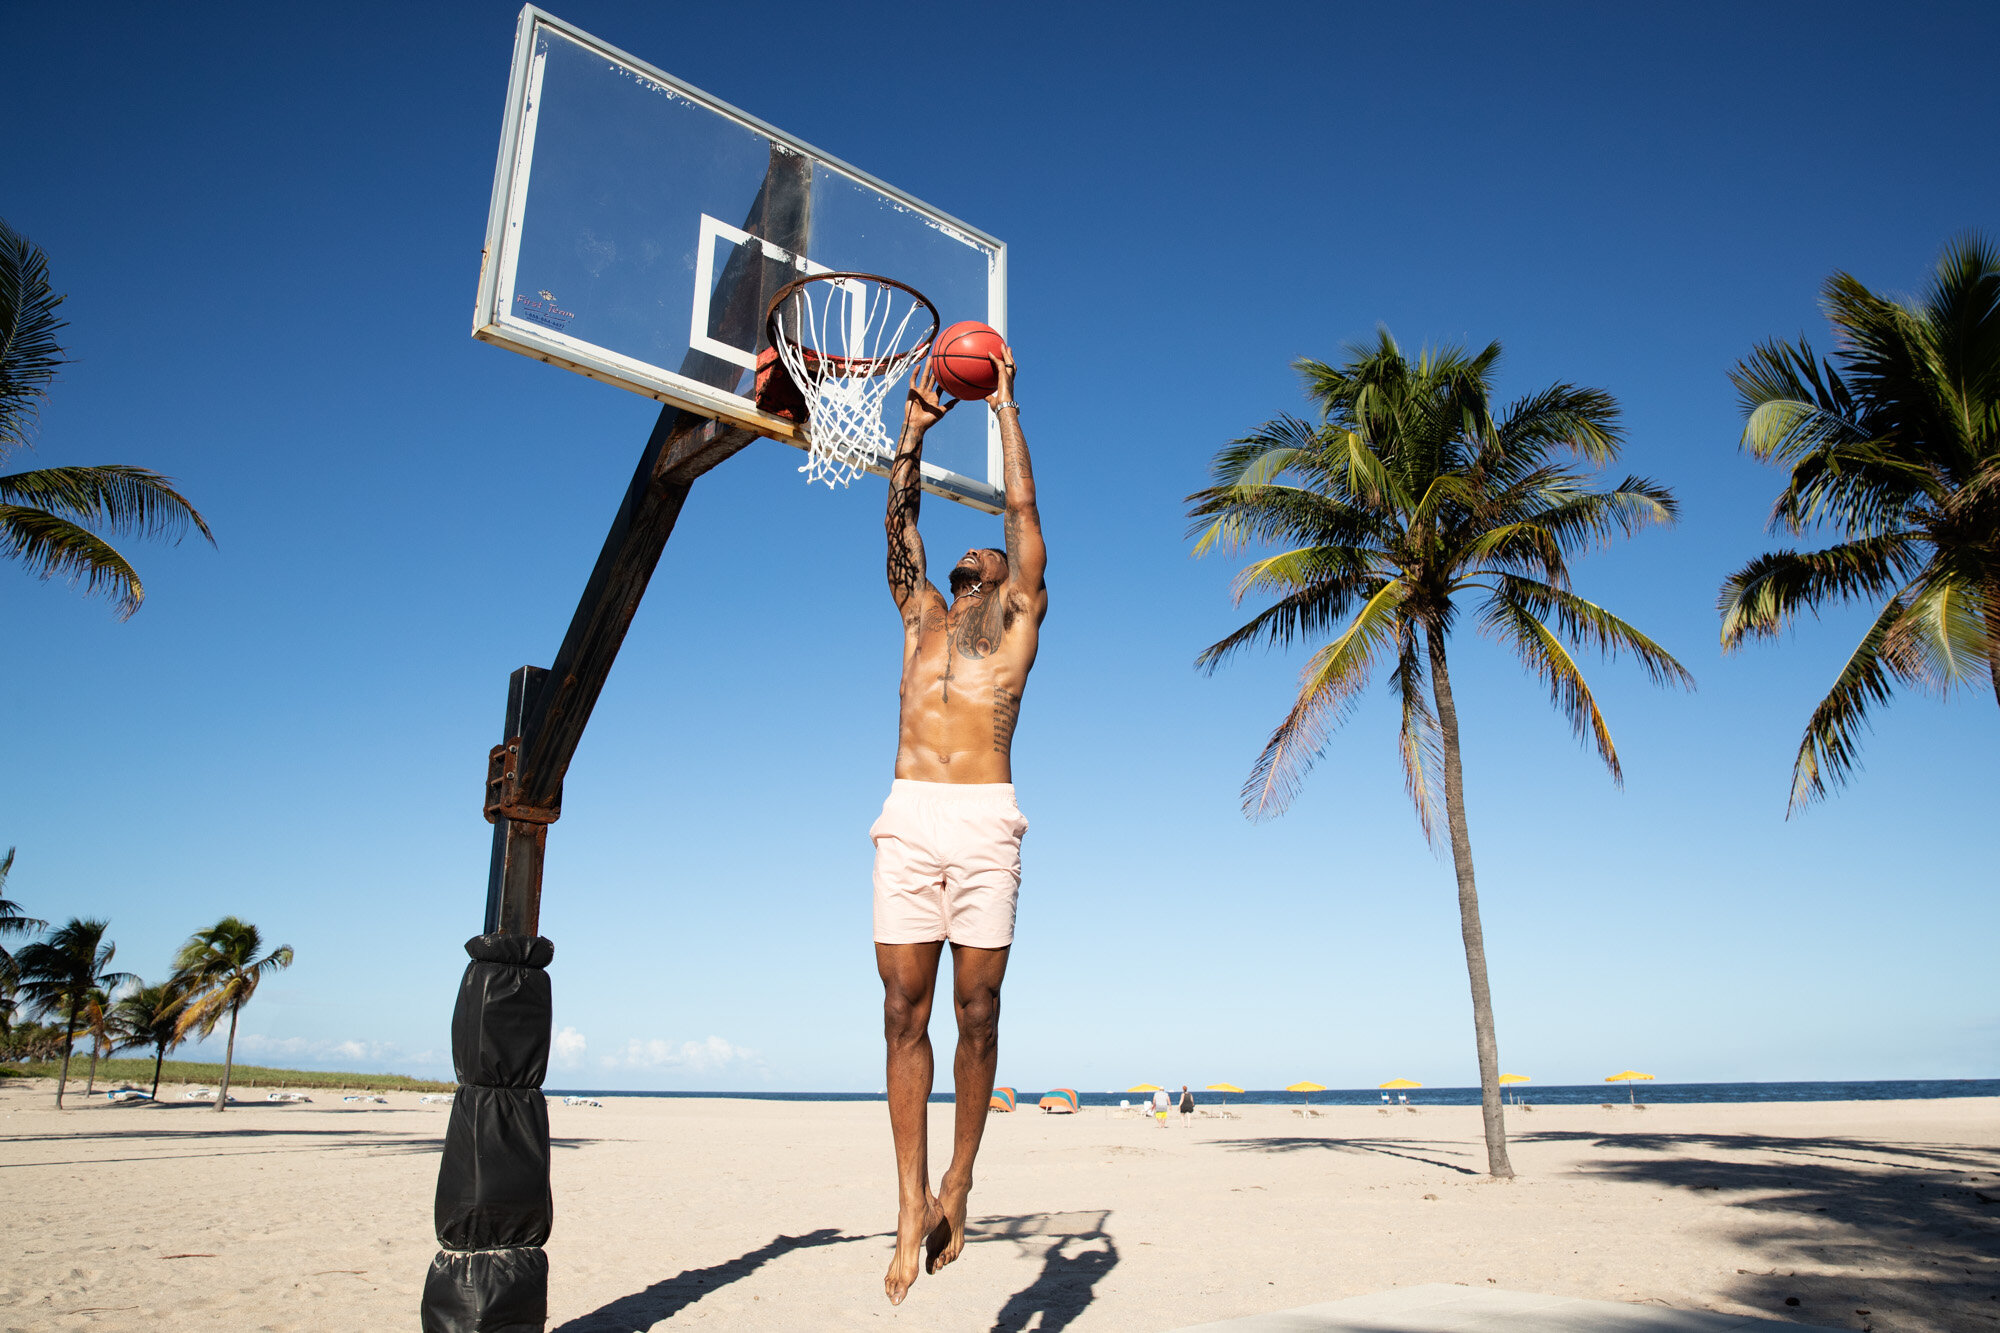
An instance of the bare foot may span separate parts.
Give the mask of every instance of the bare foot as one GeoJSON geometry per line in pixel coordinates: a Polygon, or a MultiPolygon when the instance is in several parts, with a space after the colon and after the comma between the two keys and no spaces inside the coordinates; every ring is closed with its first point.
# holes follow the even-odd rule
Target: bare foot
{"type": "Polygon", "coordinates": [[[937,1222],[928,1234],[925,1245],[928,1272],[935,1274],[959,1257],[965,1244],[965,1223],[970,1185],[958,1186],[948,1180],[942,1183],[938,1201],[939,1213],[937,1222]]]}
{"type": "Polygon", "coordinates": [[[938,1199],[927,1192],[922,1210],[899,1209],[896,1245],[885,1279],[885,1292],[892,1305],[900,1305],[920,1272],[918,1253],[924,1237],[942,1223],[943,1216],[938,1199]]]}

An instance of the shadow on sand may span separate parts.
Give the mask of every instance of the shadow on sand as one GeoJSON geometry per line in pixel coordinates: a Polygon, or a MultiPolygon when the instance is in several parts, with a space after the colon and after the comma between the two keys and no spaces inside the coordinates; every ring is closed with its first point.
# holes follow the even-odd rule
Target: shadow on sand
{"type": "Polygon", "coordinates": [[[848,1235],[828,1227],[797,1236],[781,1236],[736,1258],[705,1268],[684,1271],[560,1325],[552,1333],[643,1333],[711,1292],[747,1276],[773,1260],[797,1250],[880,1238],[848,1235]]]}
{"type": "Polygon", "coordinates": [[[1050,1333],[1067,1328],[1095,1300],[1095,1286],[1120,1260],[1114,1239],[1104,1226],[1110,1210],[1089,1210],[1010,1217],[988,1217],[970,1220],[967,1231],[968,1244],[1011,1242],[1025,1255],[1040,1254],[1044,1265],[1036,1280],[1009,1298],[996,1316],[990,1333],[1020,1333],[1039,1315],[1038,1331],[1050,1333]]]}
{"type": "MultiPolygon", "coordinates": [[[[260,1127],[224,1122],[201,1128],[126,1128],[53,1134],[0,1135],[0,1145],[51,1142],[107,1142],[127,1146],[201,1144],[201,1151],[146,1153],[125,1157],[0,1162],[0,1171],[66,1166],[93,1166],[136,1161],[158,1161],[298,1152],[322,1152],[352,1147],[370,1156],[441,1153],[444,1141],[443,1135],[393,1136],[345,1128],[260,1127]]],[[[551,1148],[573,1150],[592,1143],[630,1141],[579,1136],[553,1136],[551,1148]]]]}
{"type": "MultiPolygon", "coordinates": [[[[1055,1333],[1068,1327],[1094,1299],[1095,1284],[1118,1263],[1117,1247],[1104,1226],[1108,1210],[970,1219],[967,1228],[967,1246],[1007,1242],[1015,1245],[1023,1254],[1042,1258],[1043,1268],[1034,1281],[1008,1299],[994,1320],[993,1333],[1021,1333],[1039,1314],[1041,1333],[1055,1333]]],[[[748,1276],[773,1261],[798,1250],[868,1241],[893,1240],[893,1231],[855,1236],[824,1227],[799,1236],[781,1236],[745,1254],[705,1268],[686,1270],[561,1324],[552,1333],[642,1333],[726,1285],[748,1276]]]]}
{"type": "Polygon", "coordinates": [[[1471,1158],[1471,1152],[1462,1146],[1421,1140],[1372,1138],[1345,1138],[1329,1136],[1273,1136],[1264,1138],[1222,1139],[1213,1141],[1216,1145],[1233,1151],[1249,1151],[1275,1154],[1308,1151],[1327,1151],[1359,1154],[1368,1153],[1396,1157],[1471,1176],[1481,1176],[1485,1172],[1475,1167],[1440,1159],[1444,1157],[1471,1158]]]}
{"type": "Polygon", "coordinates": [[[1736,1242],[1745,1251],[1729,1294],[1770,1316],[1847,1328],[1953,1331],[2000,1327],[2000,1146],[1906,1142],[1891,1139],[1783,1137],[1751,1133],[1546,1132],[1518,1135],[1517,1143],[1587,1141],[1611,1155],[1579,1166],[1589,1176],[1692,1191],[1710,1191],[1744,1223],[1736,1242]]]}

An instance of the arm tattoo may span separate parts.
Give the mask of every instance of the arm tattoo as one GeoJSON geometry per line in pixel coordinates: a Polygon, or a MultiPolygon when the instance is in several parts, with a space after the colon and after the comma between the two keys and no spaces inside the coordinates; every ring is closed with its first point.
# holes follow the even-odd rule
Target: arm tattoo
{"type": "Polygon", "coordinates": [[[993,722],[994,752],[1004,754],[1010,753],[1012,739],[1018,718],[1020,695],[996,684],[994,691],[993,722]]]}

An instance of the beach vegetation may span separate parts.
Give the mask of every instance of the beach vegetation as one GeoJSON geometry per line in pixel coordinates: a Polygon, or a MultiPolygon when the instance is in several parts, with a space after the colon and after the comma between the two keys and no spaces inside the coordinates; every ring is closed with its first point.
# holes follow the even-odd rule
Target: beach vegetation
{"type": "Polygon", "coordinates": [[[29,1021],[13,1023],[0,1039],[0,1058],[10,1062],[32,1062],[47,1066],[47,1076],[55,1077],[55,1062],[60,1059],[64,1040],[63,1030],[60,1026],[29,1021]]]}
{"type": "Polygon", "coordinates": [[[91,991],[109,991],[131,980],[130,974],[111,970],[116,945],[104,939],[109,924],[101,919],[72,919],[43,938],[24,946],[17,956],[17,988],[23,1008],[35,1017],[58,1017],[62,1022],[61,1063],[56,1092],[56,1107],[62,1108],[71,1054],[91,991]]]}
{"type": "Polygon", "coordinates": [[[256,925],[228,915],[213,926],[192,935],[175,959],[176,972],[186,989],[176,1029],[183,1038],[193,1030],[208,1038],[225,1016],[228,1020],[228,1035],[221,1077],[214,1105],[218,1113],[226,1108],[231,1065],[239,1015],[266,976],[291,966],[295,951],[287,944],[262,953],[262,939],[256,925]]]}
{"type": "Polygon", "coordinates": [[[1197,557],[1276,547],[1236,573],[1234,599],[1271,599],[1251,620],[1201,653],[1196,665],[1210,673],[1249,646],[1314,642],[1295,701],[1266,743],[1241,791],[1245,811],[1253,820],[1282,813],[1377,671],[1384,666],[1400,712],[1400,754],[1405,786],[1426,838],[1448,840],[1457,880],[1462,935],[1471,990],[1489,1173],[1511,1178],[1500,1095],[1497,1042],[1463,790],[1460,732],[1446,649],[1464,613],[1542,683],[1582,743],[1595,751],[1616,783],[1623,775],[1613,739],[1574,654],[1577,647],[1632,657],[1657,684],[1693,685],[1682,664],[1637,628],[1573,591],[1569,563],[1588,550],[1676,518],[1676,504],[1667,487],[1634,475],[1603,488],[1594,470],[1615,461],[1621,442],[1618,405],[1605,391],[1556,383],[1497,411],[1492,380],[1502,348],[1426,350],[1412,361],[1384,329],[1372,344],[1349,345],[1343,362],[1297,361],[1315,417],[1276,417],[1216,453],[1209,486],[1188,497],[1197,557]]]}
{"type": "MultiPolygon", "coordinates": [[[[0,475],[0,551],[43,580],[59,577],[88,594],[107,593],[120,620],[131,617],[146,595],[137,571],[104,534],[180,540],[191,527],[213,545],[213,536],[204,518],[165,476],[144,468],[121,464],[42,468],[0,475]]],[[[17,451],[32,447],[32,434],[49,386],[68,357],[57,336],[66,323],[55,312],[65,298],[51,288],[46,254],[0,220],[0,465],[17,451]]]]}
{"type": "Polygon", "coordinates": [[[186,993],[184,982],[178,977],[152,985],[139,984],[118,1000],[111,1018],[118,1050],[152,1047],[154,1060],[150,1095],[157,1096],[161,1067],[167,1053],[186,1039],[179,1029],[179,1010],[186,993]]]}
{"type": "MultiPolygon", "coordinates": [[[[230,1086],[238,1090],[247,1087],[387,1092],[452,1092],[457,1086],[453,1081],[429,1080],[400,1074],[291,1069],[250,1065],[231,1065],[230,1086]]],[[[214,1087],[224,1074],[221,1062],[169,1059],[159,1065],[160,1082],[214,1087]]],[[[146,1084],[154,1075],[154,1060],[114,1057],[101,1062],[99,1073],[110,1083],[146,1084]]],[[[44,1055],[0,1068],[0,1079],[56,1078],[59,1053],[52,1044],[44,1055]]],[[[61,1029],[54,1028],[54,1039],[60,1041],[61,1029]]]]}
{"type": "Polygon", "coordinates": [[[1794,762],[1788,814],[1822,798],[1851,777],[1871,708],[1887,705],[1896,685],[1945,696],[1962,686],[1989,686],[2000,701],[2000,248],[1971,234],[1948,244],[1920,297],[1905,301],[1873,291],[1847,272],[1836,272],[1822,286],[1822,307],[1834,332],[1836,351],[1823,360],[1806,339],[1763,342],[1731,372],[1746,419],[1740,445],[1759,460],[1789,469],[1787,484],[1773,505],[1768,528],[1794,537],[1818,532],[1841,539],[1818,550],[1779,549],[1753,559],[1723,582],[1718,601],[1723,648],[1732,652],[1751,639],[1777,639],[1805,612],[1860,602],[1876,613],[1807,722],[1794,762]]]}

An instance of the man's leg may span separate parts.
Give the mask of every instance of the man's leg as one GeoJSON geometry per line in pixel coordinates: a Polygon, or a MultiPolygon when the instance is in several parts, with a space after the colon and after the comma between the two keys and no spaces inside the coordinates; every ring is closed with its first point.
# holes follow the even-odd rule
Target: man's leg
{"type": "Polygon", "coordinates": [[[939,1224],[939,1210],[928,1183],[926,1119],[935,1061],[927,1032],[943,941],[914,944],[875,944],[879,971],[885,989],[884,1024],[887,1047],[887,1093],[897,1166],[899,1207],[895,1250],[885,1281],[885,1291],[892,1304],[900,1304],[919,1272],[919,1255],[925,1236],[939,1224]]]}
{"type": "Polygon", "coordinates": [[[955,1089],[955,1125],[953,1157],[941,1180],[938,1198],[943,1217],[926,1244],[929,1271],[934,1273],[960,1256],[965,1242],[965,1224],[974,1163],[987,1120],[997,1066],[997,1031],[1001,989],[1010,950],[976,948],[952,944],[954,999],[959,1034],[954,1063],[955,1089]]]}

